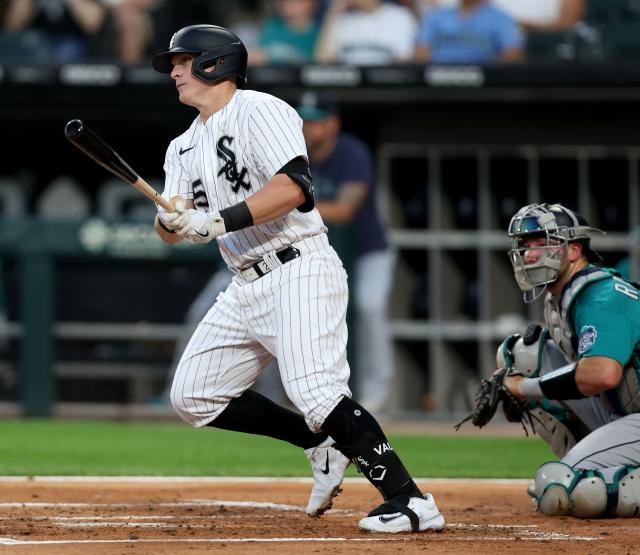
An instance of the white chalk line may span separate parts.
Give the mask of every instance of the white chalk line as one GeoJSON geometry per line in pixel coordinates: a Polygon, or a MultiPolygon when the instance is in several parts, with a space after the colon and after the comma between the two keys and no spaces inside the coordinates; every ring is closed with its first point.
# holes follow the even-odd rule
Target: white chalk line
{"type": "Polygon", "coordinates": [[[146,502],[122,503],[92,503],[22,502],[16,502],[0,503],[0,509],[27,508],[40,508],[47,509],[70,508],[147,508],[151,506],[162,508],[217,507],[221,506],[239,508],[254,508],[269,509],[288,512],[289,511],[294,512],[305,511],[302,506],[291,505],[266,502],[235,501],[219,500],[203,500],[196,499],[179,502],[160,502],[156,503],[146,502]]]}
{"type": "Polygon", "coordinates": [[[295,538],[290,538],[286,537],[280,538],[189,538],[181,539],[177,538],[161,539],[140,539],[70,540],[19,540],[12,538],[8,538],[0,537],[0,545],[35,545],[80,544],[143,543],[254,543],[304,542],[373,542],[408,541],[408,539],[400,538],[309,538],[305,537],[295,538]]]}
{"type": "MultiPolygon", "coordinates": [[[[52,509],[69,508],[91,509],[142,508],[147,509],[151,506],[155,508],[222,507],[262,508],[278,511],[305,511],[301,506],[265,502],[192,499],[179,502],[143,503],[76,503],[24,502],[0,503],[0,509],[33,508],[48,508],[52,509]]],[[[102,543],[184,543],[191,542],[202,543],[285,542],[343,542],[406,541],[410,538],[309,538],[305,537],[263,538],[132,538],[117,540],[21,540],[10,537],[1,537],[0,545],[40,545],[102,543]]],[[[243,515],[218,515],[201,517],[194,515],[181,516],[161,515],[124,515],[112,516],[90,515],[88,516],[67,516],[36,517],[32,520],[49,520],[62,527],[84,528],[88,527],[175,528],[180,526],[169,522],[172,519],[181,520],[207,518],[230,518],[243,515]],[[134,522],[146,519],[149,522],[134,522]],[[127,520],[127,522],[116,522],[116,520],[127,520]]],[[[580,541],[588,542],[602,540],[602,537],[582,536],[539,531],[537,524],[491,524],[451,523],[446,526],[450,529],[486,531],[510,531],[514,535],[510,537],[482,536],[468,537],[457,537],[430,535],[430,542],[435,538],[446,541],[580,541]]],[[[336,510],[331,512],[352,515],[359,514],[351,510],[336,510]]],[[[207,525],[187,524],[184,528],[205,528],[207,525]]]]}
{"type": "MultiPolygon", "coordinates": [[[[211,528],[203,524],[178,524],[169,521],[201,520],[217,518],[226,519],[242,515],[217,515],[211,516],[189,515],[185,516],[175,515],[124,515],[112,516],[88,515],[86,516],[66,516],[36,517],[33,521],[48,521],[58,526],[69,528],[164,528],[168,529],[185,528],[211,528]]],[[[508,537],[485,536],[479,537],[438,537],[437,539],[447,541],[582,541],[588,542],[601,540],[601,537],[579,536],[537,530],[538,524],[492,524],[450,523],[446,527],[456,530],[499,531],[513,532],[514,536],[508,537]]],[[[19,540],[10,537],[0,538],[0,545],[44,545],[55,544],[157,542],[198,542],[219,543],[230,542],[234,543],[245,542],[302,542],[387,541],[408,540],[401,538],[243,538],[205,538],[163,539],[144,538],[116,540],[19,540]]],[[[212,504],[219,506],[263,507],[266,503],[216,500],[212,504]]],[[[119,505],[99,504],[87,504],[47,503],[50,508],[59,507],[66,508],[70,505],[80,505],[84,508],[94,508],[115,507],[119,505]]],[[[153,506],[194,506],[189,502],[181,503],[160,503],[153,506]]],[[[136,505],[149,507],[149,503],[136,505]]],[[[44,505],[40,503],[33,503],[29,505],[44,505]]],[[[268,503],[270,508],[277,504],[268,503]]],[[[288,508],[295,506],[283,505],[288,508]]],[[[430,541],[436,536],[430,536],[430,541]]]]}
{"type": "MultiPolygon", "coordinates": [[[[5,537],[0,537],[0,545],[36,545],[85,544],[160,543],[288,543],[299,542],[312,543],[349,542],[353,543],[380,542],[392,542],[413,541],[414,536],[408,537],[360,538],[327,537],[323,538],[294,537],[272,538],[222,538],[148,539],[77,540],[21,540],[5,537]]],[[[477,541],[499,542],[546,541],[554,540],[558,541],[597,541],[602,538],[574,536],[568,537],[557,537],[553,534],[546,534],[542,537],[531,538],[525,537],[521,538],[489,537],[473,537],[465,538],[444,536],[439,534],[429,534],[429,542],[437,540],[449,542],[456,541],[462,542],[477,541]]]]}
{"type": "MultiPolygon", "coordinates": [[[[196,529],[210,529],[212,526],[205,524],[185,524],[166,522],[125,522],[103,521],[97,522],[93,520],[80,520],[73,522],[66,522],[53,518],[49,520],[56,525],[67,528],[152,528],[175,529],[183,528],[196,529]]],[[[513,531],[516,536],[529,536],[530,541],[551,540],[570,541],[574,540],[591,541],[598,539],[590,536],[574,536],[566,534],[551,532],[544,532],[536,530],[524,529],[526,525],[482,525],[455,523],[447,527],[460,530],[502,530],[513,531]]],[[[203,518],[216,519],[226,519],[226,517],[216,516],[203,518]]],[[[503,538],[506,539],[515,539],[513,538],[503,538]]]]}
{"type": "MultiPolygon", "coordinates": [[[[313,477],[238,477],[190,476],[0,476],[0,482],[104,482],[126,482],[155,483],[173,482],[184,483],[297,483],[313,484],[313,477]]],[[[415,477],[415,481],[443,484],[458,484],[462,483],[485,484],[531,484],[531,479],[470,478],[445,478],[415,477]]],[[[345,477],[344,484],[355,483],[369,484],[368,479],[357,477],[345,477]]]]}

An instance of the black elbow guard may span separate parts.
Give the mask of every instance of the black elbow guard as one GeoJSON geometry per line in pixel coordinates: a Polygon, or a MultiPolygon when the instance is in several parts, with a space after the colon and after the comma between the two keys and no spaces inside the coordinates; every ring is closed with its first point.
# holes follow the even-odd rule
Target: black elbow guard
{"type": "Polygon", "coordinates": [[[299,186],[304,194],[305,202],[296,208],[303,213],[309,212],[314,208],[315,204],[313,193],[314,193],[314,188],[309,166],[304,157],[299,156],[285,164],[277,173],[280,174],[285,174],[299,186]]]}

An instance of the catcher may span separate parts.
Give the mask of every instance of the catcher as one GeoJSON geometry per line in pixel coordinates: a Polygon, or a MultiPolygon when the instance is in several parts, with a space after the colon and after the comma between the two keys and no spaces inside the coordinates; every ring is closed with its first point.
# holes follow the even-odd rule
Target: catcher
{"type": "Polygon", "coordinates": [[[476,397],[475,411],[468,417],[480,428],[492,418],[501,402],[508,420],[530,425],[551,447],[560,460],[542,464],[529,491],[539,512],[551,516],[571,515],[579,518],[640,516],[640,285],[623,280],[613,269],[597,267],[603,260],[590,246],[590,238],[601,231],[591,227],[581,215],[559,204],[533,204],[521,208],[511,220],[508,233],[513,243],[509,255],[517,282],[528,304],[544,295],[544,328],[531,325],[522,336],[515,334],[507,338],[498,349],[498,370],[481,384],[476,397]]]}

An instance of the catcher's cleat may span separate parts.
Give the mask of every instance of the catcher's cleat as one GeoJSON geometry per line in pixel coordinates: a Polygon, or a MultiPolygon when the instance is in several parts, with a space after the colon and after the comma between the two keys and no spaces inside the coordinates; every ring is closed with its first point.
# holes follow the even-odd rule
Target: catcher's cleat
{"type": "Polygon", "coordinates": [[[306,449],[305,453],[310,460],[313,473],[314,483],[306,510],[307,516],[318,517],[331,508],[335,497],[342,491],[341,486],[346,468],[350,464],[350,460],[332,446],[336,442],[329,436],[324,442],[313,448],[306,449]]]}
{"type": "Polygon", "coordinates": [[[359,528],[366,531],[378,533],[420,532],[429,530],[440,531],[445,528],[445,520],[436,505],[433,496],[429,493],[421,497],[396,496],[372,511],[368,516],[360,520],[359,528]]]}

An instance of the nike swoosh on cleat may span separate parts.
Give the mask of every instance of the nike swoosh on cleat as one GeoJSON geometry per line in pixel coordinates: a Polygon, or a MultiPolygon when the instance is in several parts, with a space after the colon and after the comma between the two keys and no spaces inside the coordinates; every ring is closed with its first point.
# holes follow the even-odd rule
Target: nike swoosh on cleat
{"type": "Polygon", "coordinates": [[[209,232],[208,231],[204,234],[203,234],[198,231],[194,229],[195,233],[196,233],[200,236],[204,238],[205,238],[209,236],[209,232]]]}
{"type": "Polygon", "coordinates": [[[385,524],[394,520],[402,516],[402,514],[396,514],[398,515],[390,516],[391,517],[380,516],[379,519],[381,523],[385,523],[385,524]]]}
{"type": "Polygon", "coordinates": [[[190,147],[185,149],[180,148],[179,153],[179,155],[182,155],[187,152],[193,149],[197,145],[194,145],[190,147]]]}
{"type": "Polygon", "coordinates": [[[326,461],[325,468],[320,470],[322,471],[321,472],[326,475],[328,475],[330,471],[329,468],[329,452],[327,451],[326,461]]]}

